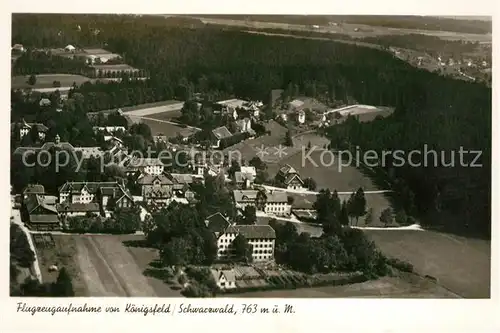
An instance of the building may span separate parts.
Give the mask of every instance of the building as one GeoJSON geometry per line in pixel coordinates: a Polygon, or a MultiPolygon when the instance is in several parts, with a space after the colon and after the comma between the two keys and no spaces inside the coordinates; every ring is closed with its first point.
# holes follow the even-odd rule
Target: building
{"type": "Polygon", "coordinates": [[[60,222],[58,216],[58,212],[54,202],[51,200],[47,200],[43,195],[35,194],[28,194],[23,199],[23,215],[27,225],[30,229],[37,230],[44,230],[44,231],[60,229],[60,222]]]}
{"type": "Polygon", "coordinates": [[[233,199],[235,203],[236,208],[243,210],[248,206],[256,206],[257,202],[257,197],[258,191],[256,190],[234,190],[233,193],[233,199]]]}
{"type": "Polygon", "coordinates": [[[254,166],[241,166],[240,168],[240,172],[247,174],[249,174],[254,178],[255,178],[257,174],[256,169],[254,166]]]}
{"type": "Polygon", "coordinates": [[[140,175],[136,182],[141,186],[141,191],[144,201],[148,203],[155,202],[162,203],[166,203],[169,198],[173,196],[173,181],[163,174],[159,175],[144,174],[140,175]]]}
{"type": "Polygon", "coordinates": [[[291,212],[291,206],[288,202],[288,197],[286,192],[273,190],[266,194],[266,199],[264,209],[265,213],[274,215],[279,216],[290,216],[291,212]]]}
{"type": "Polygon", "coordinates": [[[304,124],[306,120],[306,114],[304,110],[301,110],[297,112],[297,120],[299,124],[304,124]]]}
{"type": "Polygon", "coordinates": [[[59,203],[80,203],[87,204],[93,202],[99,203],[104,212],[108,209],[108,204],[111,204],[115,207],[122,208],[128,208],[133,206],[133,198],[123,185],[119,184],[116,182],[68,182],[59,187],[59,203]]]}
{"type": "Polygon", "coordinates": [[[24,199],[27,195],[34,194],[44,197],[45,195],[45,190],[43,185],[37,184],[29,184],[24,188],[23,193],[23,197],[24,199]]]}
{"type": "Polygon", "coordinates": [[[100,205],[96,202],[86,203],[73,203],[65,202],[61,204],[56,204],[56,208],[58,212],[59,217],[63,220],[68,217],[79,216],[84,216],[88,214],[93,214],[100,215],[101,213],[100,205]]]}
{"type": "Polygon", "coordinates": [[[126,132],[126,128],[123,126],[96,126],[92,128],[96,134],[102,132],[100,133],[104,133],[104,135],[113,135],[118,132],[126,132]]]}
{"type": "Polygon", "coordinates": [[[143,173],[154,175],[161,175],[164,171],[164,164],[160,159],[156,158],[138,158],[134,157],[128,161],[126,168],[126,173],[135,173],[139,171],[143,173]]]}
{"type": "Polygon", "coordinates": [[[218,287],[223,290],[228,289],[232,289],[236,288],[236,276],[234,270],[220,270],[210,269],[211,273],[218,287]]]}
{"type": "Polygon", "coordinates": [[[19,131],[19,135],[21,139],[26,135],[33,129],[37,131],[40,140],[44,140],[48,129],[44,124],[38,123],[28,123],[23,120],[21,122],[17,123],[12,123],[11,126],[11,131],[19,131]]]}
{"type": "Polygon", "coordinates": [[[236,121],[236,125],[238,132],[243,133],[250,133],[251,135],[255,134],[255,133],[251,126],[252,126],[252,123],[250,118],[244,118],[236,121]]]}
{"type": "Polygon", "coordinates": [[[11,51],[20,52],[25,52],[26,50],[22,44],[15,44],[11,47],[11,51]]]}
{"type": "Polygon", "coordinates": [[[238,235],[242,235],[252,247],[252,257],[254,262],[273,260],[274,256],[274,252],[276,235],[274,229],[268,225],[233,225],[226,228],[217,238],[217,244],[218,250],[217,254],[218,258],[224,260],[233,258],[234,254],[234,250],[232,247],[232,243],[238,235]]]}
{"type": "Polygon", "coordinates": [[[63,49],[67,52],[75,52],[76,48],[72,45],[70,44],[68,45],[63,49]]]}
{"type": "Polygon", "coordinates": [[[213,143],[212,148],[216,148],[220,147],[221,141],[225,139],[229,138],[233,136],[226,126],[222,126],[212,130],[212,139],[213,143]]]}
{"type": "Polygon", "coordinates": [[[287,164],[280,168],[275,178],[278,183],[279,183],[281,187],[291,190],[304,190],[304,183],[297,171],[292,167],[288,164],[287,164]]]}
{"type": "Polygon", "coordinates": [[[238,189],[243,189],[241,190],[253,188],[252,187],[254,182],[255,177],[252,176],[252,174],[239,171],[238,171],[234,173],[234,182],[238,189]]]}
{"type": "Polygon", "coordinates": [[[223,233],[226,229],[232,225],[227,218],[223,216],[220,212],[211,215],[206,218],[205,223],[205,224],[210,231],[214,233],[217,237],[223,233]]]}

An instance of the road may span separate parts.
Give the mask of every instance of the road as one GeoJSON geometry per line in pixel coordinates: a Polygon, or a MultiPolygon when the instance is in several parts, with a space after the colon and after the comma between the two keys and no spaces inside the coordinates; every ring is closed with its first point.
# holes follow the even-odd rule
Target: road
{"type": "Polygon", "coordinates": [[[12,221],[13,223],[17,224],[26,235],[29,243],[29,245],[34,254],[35,259],[33,263],[33,266],[36,276],[40,283],[43,283],[42,276],[40,268],[37,254],[36,249],[34,244],[29,230],[28,229],[21,220],[20,211],[17,209],[12,209],[11,212],[13,218],[12,221]]]}

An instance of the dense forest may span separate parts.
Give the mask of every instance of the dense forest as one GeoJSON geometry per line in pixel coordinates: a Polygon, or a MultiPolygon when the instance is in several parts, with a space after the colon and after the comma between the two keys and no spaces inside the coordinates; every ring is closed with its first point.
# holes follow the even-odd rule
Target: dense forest
{"type": "MultiPolygon", "coordinates": [[[[329,134],[334,144],[345,142],[367,149],[382,150],[422,150],[425,144],[438,151],[457,151],[462,147],[467,150],[482,150],[482,168],[449,167],[402,167],[390,171],[392,181],[404,189],[405,197],[410,197],[419,214],[435,214],[432,224],[439,224],[445,214],[452,214],[451,224],[455,227],[468,226],[486,233],[490,231],[491,127],[491,89],[482,84],[459,81],[414,68],[384,51],[328,41],[307,40],[247,34],[243,32],[210,27],[202,28],[188,28],[172,27],[167,19],[159,17],[60,15],[27,15],[13,15],[13,42],[23,44],[28,47],[53,47],[67,45],[100,46],[122,55],[128,64],[151,72],[151,79],[136,89],[136,94],[152,93],[152,99],[173,97],[179,95],[189,100],[191,92],[216,93],[267,101],[271,89],[295,90],[313,96],[327,96],[331,99],[374,105],[394,106],[396,110],[392,117],[367,124],[361,124],[351,121],[340,127],[333,127],[329,134]]],[[[87,104],[91,93],[97,95],[97,86],[88,85],[75,89],[87,104]]],[[[109,91],[118,91],[131,82],[109,84],[109,91]]],[[[135,88],[127,85],[130,94],[135,88]]],[[[124,102],[117,98],[119,104],[124,102]]]]}

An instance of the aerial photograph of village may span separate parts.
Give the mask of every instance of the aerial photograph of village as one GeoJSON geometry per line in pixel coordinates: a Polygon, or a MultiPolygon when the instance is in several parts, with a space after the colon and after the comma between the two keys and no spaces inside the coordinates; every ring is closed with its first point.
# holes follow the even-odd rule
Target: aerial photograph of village
{"type": "Polygon", "coordinates": [[[12,14],[10,130],[10,297],[116,297],[395,298],[490,298],[492,87],[492,18],[476,17],[326,15],[218,15],[12,14]]]}

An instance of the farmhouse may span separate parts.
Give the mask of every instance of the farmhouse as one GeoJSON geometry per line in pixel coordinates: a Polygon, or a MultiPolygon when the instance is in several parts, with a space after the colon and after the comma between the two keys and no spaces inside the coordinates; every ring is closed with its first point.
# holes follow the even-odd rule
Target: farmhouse
{"type": "Polygon", "coordinates": [[[35,194],[27,194],[23,201],[24,204],[22,213],[28,227],[34,230],[55,230],[60,228],[60,224],[58,216],[58,212],[54,202],[47,200],[43,195],[35,194]]]}
{"type": "Polygon", "coordinates": [[[268,225],[234,225],[227,228],[218,236],[217,243],[218,250],[217,255],[219,259],[231,259],[234,255],[234,250],[232,246],[232,243],[237,236],[241,234],[248,242],[252,247],[252,257],[254,262],[272,260],[274,257],[274,251],[276,235],[274,229],[268,225]]]}
{"type": "Polygon", "coordinates": [[[280,168],[275,178],[276,182],[282,187],[291,190],[304,190],[304,183],[297,171],[292,167],[288,164],[287,164],[280,168]]]}
{"type": "Polygon", "coordinates": [[[217,285],[220,289],[231,289],[236,288],[236,278],[234,270],[220,270],[210,269],[211,273],[217,285]]]}
{"type": "Polygon", "coordinates": [[[266,200],[264,209],[264,213],[271,214],[278,216],[289,216],[291,213],[291,206],[288,202],[288,198],[286,192],[280,191],[275,191],[273,190],[266,194],[266,200]]]}
{"type": "Polygon", "coordinates": [[[11,126],[11,132],[18,131],[21,139],[26,135],[33,129],[37,131],[40,140],[44,140],[48,129],[44,124],[38,123],[28,123],[23,120],[20,121],[22,122],[16,123],[12,123],[11,126]]]}

